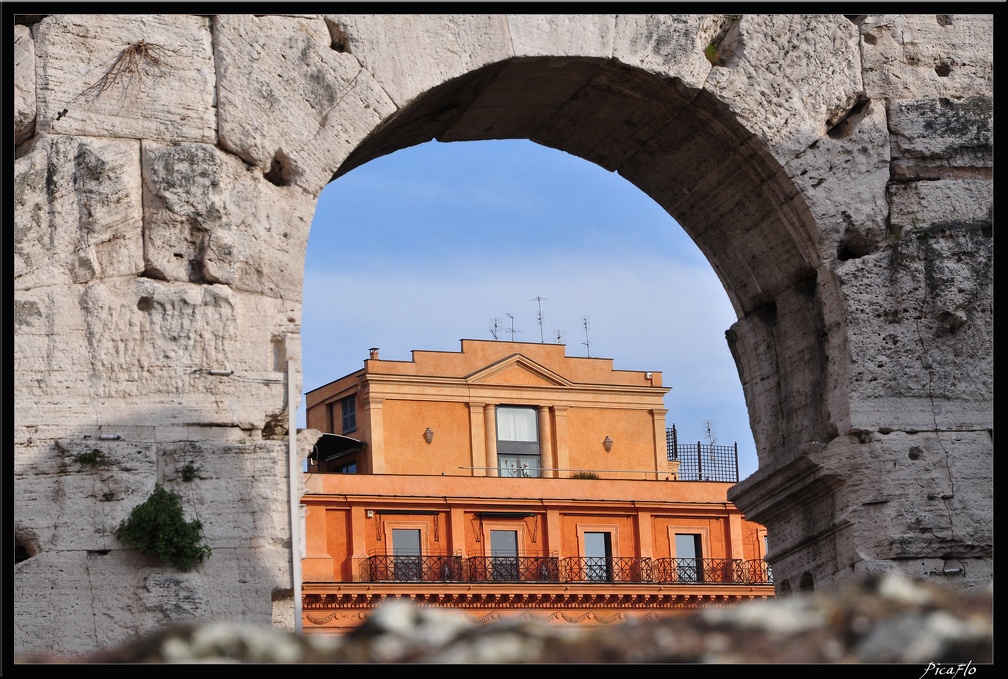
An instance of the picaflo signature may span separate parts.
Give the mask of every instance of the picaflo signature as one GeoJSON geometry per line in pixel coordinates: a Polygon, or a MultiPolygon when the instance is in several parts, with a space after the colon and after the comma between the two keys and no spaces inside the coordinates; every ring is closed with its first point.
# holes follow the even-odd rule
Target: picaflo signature
{"type": "Polygon", "coordinates": [[[948,678],[956,678],[961,672],[965,678],[975,673],[977,668],[972,665],[972,661],[965,663],[951,664],[929,663],[926,669],[919,679],[923,679],[930,674],[934,676],[940,676],[948,678]]]}

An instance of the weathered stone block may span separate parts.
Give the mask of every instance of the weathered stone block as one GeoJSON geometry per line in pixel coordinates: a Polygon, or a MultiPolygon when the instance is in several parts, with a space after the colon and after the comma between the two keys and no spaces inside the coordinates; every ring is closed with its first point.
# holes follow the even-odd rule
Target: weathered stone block
{"type": "Polygon", "coordinates": [[[304,261],[308,232],[314,207],[312,199],[296,187],[276,187],[235,157],[203,144],[161,144],[146,141],[143,146],[144,193],[145,199],[144,254],[147,276],[163,280],[226,285],[234,289],[285,299],[301,299],[301,278],[298,272],[304,261]]]}
{"type": "MultiPolygon", "coordinates": [[[[325,19],[331,33],[338,37],[343,50],[353,55],[370,75],[395,107],[402,108],[421,94],[442,83],[494,62],[505,60],[513,55],[508,17],[501,15],[327,15],[325,19]]],[[[385,109],[378,112],[387,115],[392,111],[385,109]]]]}
{"type": "Polygon", "coordinates": [[[784,165],[821,137],[848,114],[860,98],[862,90],[858,28],[842,16],[774,15],[743,15],[718,47],[731,55],[725,63],[712,69],[704,86],[705,90],[730,103],[742,122],[769,145],[775,158],[784,165]],[[781,100],[789,102],[787,106],[780,105],[781,100]]]}
{"type": "Polygon", "coordinates": [[[974,97],[960,101],[946,99],[930,100],[894,101],[889,103],[889,123],[892,136],[893,176],[900,179],[952,177],[989,177],[993,162],[993,103],[991,97],[974,97]]]}
{"type": "Polygon", "coordinates": [[[30,30],[24,25],[14,25],[14,143],[20,144],[33,136],[35,128],[36,108],[35,46],[30,30]]]}
{"type": "Polygon", "coordinates": [[[382,88],[352,54],[340,50],[325,21],[294,17],[227,15],[215,19],[214,48],[219,70],[218,91],[220,146],[256,166],[272,182],[281,186],[296,184],[316,196],[351,150],[384,118],[396,109],[382,88]]]}
{"type": "Polygon", "coordinates": [[[987,223],[993,226],[993,179],[974,179],[966,178],[891,184],[888,190],[888,199],[890,206],[890,223],[895,235],[934,226],[942,223],[959,222],[987,223]]]}
{"type": "Polygon", "coordinates": [[[721,15],[656,15],[618,14],[616,19],[613,57],[626,64],[658,74],[673,73],[688,88],[701,88],[713,66],[704,54],[707,46],[722,37],[722,33],[735,23],[732,18],[721,15]]]}
{"type": "Polygon", "coordinates": [[[850,113],[847,117],[786,165],[787,174],[793,177],[819,228],[819,256],[826,262],[856,258],[874,251],[888,237],[886,221],[889,206],[886,199],[886,187],[890,179],[889,138],[885,106],[876,102],[866,102],[850,113]]]}
{"type": "Polygon", "coordinates": [[[924,97],[966,97],[993,91],[993,23],[991,15],[921,14],[910,15],[869,15],[861,20],[861,36],[865,95],[873,99],[914,99],[924,97]]]}
{"type": "Polygon", "coordinates": [[[616,19],[615,15],[507,15],[507,30],[516,57],[538,56],[561,57],[567,56],[580,57],[598,57],[607,59],[612,56],[614,27],[616,19]]]}
{"type": "Polygon", "coordinates": [[[993,359],[993,265],[992,238],[977,224],[949,224],[923,230],[894,244],[890,251],[847,262],[837,270],[848,299],[848,341],[851,365],[850,406],[852,427],[869,430],[884,428],[908,430],[986,429],[992,427],[993,359]]]}
{"type": "Polygon", "coordinates": [[[37,84],[38,110],[37,130],[43,132],[79,135],[216,142],[215,68],[211,46],[210,18],[202,16],[184,15],[96,15],[49,15],[33,27],[38,68],[37,84]]]}
{"type": "Polygon", "coordinates": [[[14,207],[15,213],[14,248],[14,284],[16,289],[89,282],[94,279],[139,274],[143,269],[143,248],[140,225],[142,216],[139,143],[131,140],[45,135],[39,135],[30,152],[15,161],[14,207]]]}

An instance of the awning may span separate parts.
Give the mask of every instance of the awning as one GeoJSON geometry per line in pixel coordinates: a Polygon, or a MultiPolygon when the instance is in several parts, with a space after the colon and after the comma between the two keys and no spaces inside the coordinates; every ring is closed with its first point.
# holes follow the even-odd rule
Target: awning
{"type": "Polygon", "coordinates": [[[337,458],[357,451],[361,449],[366,445],[365,442],[341,435],[323,433],[316,443],[314,452],[308,457],[315,459],[319,462],[327,462],[337,458]]]}

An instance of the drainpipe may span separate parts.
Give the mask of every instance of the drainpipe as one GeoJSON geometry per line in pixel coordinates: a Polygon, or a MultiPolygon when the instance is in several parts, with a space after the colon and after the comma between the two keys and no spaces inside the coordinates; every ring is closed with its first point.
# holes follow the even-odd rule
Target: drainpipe
{"type": "Polygon", "coordinates": [[[291,562],[293,585],[294,609],[294,630],[297,635],[302,633],[302,607],[301,590],[302,586],[301,553],[300,489],[298,481],[301,477],[297,449],[296,412],[300,397],[295,393],[293,376],[295,368],[293,359],[288,358],[287,376],[289,423],[289,483],[290,505],[291,547],[291,562]]]}

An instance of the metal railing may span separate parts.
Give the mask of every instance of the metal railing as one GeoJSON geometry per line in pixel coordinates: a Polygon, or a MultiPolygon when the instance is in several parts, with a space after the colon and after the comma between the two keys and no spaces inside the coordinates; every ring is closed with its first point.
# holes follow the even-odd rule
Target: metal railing
{"type": "Polygon", "coordinates": [[[676,429],[675,425],[666,431],[667,451],[667,460],[679,462],[677,477],[679,481],[712,481],[738,483],[739,479],[737,442],[731,445],[721,445],[694,443],[679,443],[676,429]]]}
{"type": "Polygon", "coordinates": [[[763,560],[650,558],[624,557],[551,557],[531,556],[506,557],[423,555],[398,556],[372,555],[361,560],[359,573],[365,581],[382,582],[535,582],[700,584],[773,584],[771,566],[763,560]]]}
{"type": "Polygon", "coordinates": [[[470,557],[466,559],[466,579],[471,582],[490,581],[533,582],[560,582],[560,577],[559,565],[557,557],[540,557],[530,556],[508,557],[492,557],[470,557]]]}
{"type": "Polygon", "coordinates": [[[430,555],[408,555],[404,556],[374,555],[365,559],[365,567],[362,571],[367,581],[408,581],[439,582],[460,581],[464,580],[463,560],[462,556],[430,555]]]}
{"type": "Polygon", "coordinates": [[[563,571],[567,582],[651,582],[650,559],[646,558],[622,557],[568,557],[563,560],[563,571]]]}

